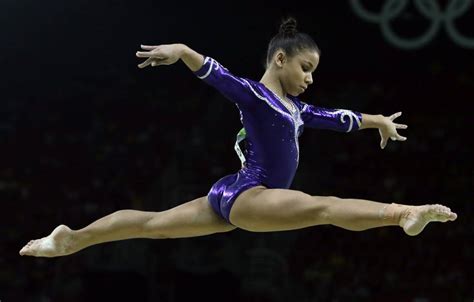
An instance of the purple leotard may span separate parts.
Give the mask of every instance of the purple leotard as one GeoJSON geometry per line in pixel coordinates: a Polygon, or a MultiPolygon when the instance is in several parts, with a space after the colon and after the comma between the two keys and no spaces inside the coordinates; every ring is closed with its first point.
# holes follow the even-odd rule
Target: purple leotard
{"type": "Polygon", "coordinates": [[[279,97],[261,83],[246,78],[236,77],[211,57],[206,57],[203,66],[195,72],[196,76],[215,88],[236,105],[240,112],[240,119],[244,128],[238,132],[235,149],[242,163],[242,167],[237,173],[224,176],[213,185],[207,196],[212,207],[216,213],[230,223],[229,217],[231,208],[238,195],[249,188],[262,185],[268,188],[289,188],[295,175],[299,160],[299,152],[298,137],[302,134],[304,127],[323,129],[329,129],[342,132],[349,132],[358,130],[362,119],[361,113],[343,109],[329,109],[317,107],[301,101],[297,98],[288,95],[289,100],[295,105],[296,110],[292,112],[286,108],[279,97]]]}

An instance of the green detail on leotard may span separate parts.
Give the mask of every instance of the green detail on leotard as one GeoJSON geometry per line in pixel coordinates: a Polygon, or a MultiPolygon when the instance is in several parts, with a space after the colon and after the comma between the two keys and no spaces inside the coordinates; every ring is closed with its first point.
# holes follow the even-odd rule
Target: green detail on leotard
{"type": "Polygon", "coordinates": [[[243,167],[246,160],[240,147],[239,144],[241,142],[246,138],[246,132],[245,128],[242,128],[238,133],[236,137],[236,141],[234,147],[235,150],[242,164],[242,168],[243,167]]]}

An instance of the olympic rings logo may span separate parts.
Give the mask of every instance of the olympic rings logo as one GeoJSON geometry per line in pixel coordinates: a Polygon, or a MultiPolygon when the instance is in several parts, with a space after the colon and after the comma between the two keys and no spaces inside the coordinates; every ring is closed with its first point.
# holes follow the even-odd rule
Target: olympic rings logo
{"type": "Polygon", "coordinates": [[[454,24],[455,20],[464,14],[472,5],[473,0],[450,0],[445,10],[441,10],[436,0],[414,0],[414,4],[416,8],[423,16],[432,21],[429,27],[424,33],[417,37],[413,38],[404,38],[395,33],[391,26],[391,22],[401,14],[408,4],[408,0],[386,0],[380,13],[371,12],[364,8],[359,0],[350,0],[350,4],[355,13],[360,17],[366,21],[379,24],[383,35],[390,43],[400,48],[407,49],[416,49],[424,46],[432,40],[438,32],[442,24],[447,33],[454,42],[462,47],[467,48],[474,49],[474,38],[470,38],[462,35],[454,24]]]}

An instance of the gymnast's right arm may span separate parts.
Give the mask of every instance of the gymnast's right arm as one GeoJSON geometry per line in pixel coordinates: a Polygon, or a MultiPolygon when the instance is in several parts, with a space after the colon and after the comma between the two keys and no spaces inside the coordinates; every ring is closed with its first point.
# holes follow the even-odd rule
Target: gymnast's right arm
{"type": "Polygon", "coordinates": [[[242,78],[235,76],[219,63],[211,57],[201,55],[184,44],[169,44],[165,45],[152,46],[142,45],[143,49],[149,51],[139,51],[136,55],[141,58],[147,58],[144,62],[138,65],[141,69],[151,64],[151,66],[168,65],[173,64],[181,59],[192,72],[199,78],[216,89],[232,102],[240,105],[252,103],[253,89],[248,81],[242,78]]]}

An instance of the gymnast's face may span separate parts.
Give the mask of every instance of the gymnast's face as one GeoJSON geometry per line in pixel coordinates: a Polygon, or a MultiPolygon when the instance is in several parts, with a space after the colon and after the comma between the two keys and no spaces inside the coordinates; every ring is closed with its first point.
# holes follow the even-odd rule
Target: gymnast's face
{"type": "Polygon", "coordinates": [[[297,96],[305,91],[313,82],[312,74],[316,69],[319,63],[319,55],[316,51],[310,50],[303,50],[290,57],[286,56],[283,51],[280,58],[277,57],[277,63],[280,63],[279,79],[283,89],[287,93],[293,96],[297,96]]]}

